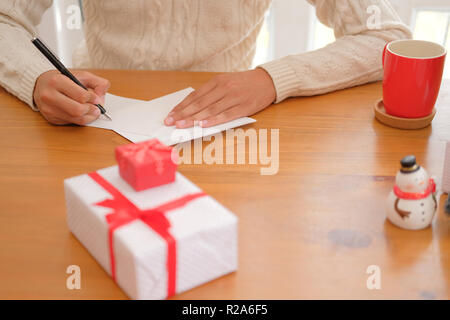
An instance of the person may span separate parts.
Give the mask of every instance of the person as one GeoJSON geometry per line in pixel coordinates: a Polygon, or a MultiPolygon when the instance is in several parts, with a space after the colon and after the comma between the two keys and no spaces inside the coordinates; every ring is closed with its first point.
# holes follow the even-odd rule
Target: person
{"type": "MultiPolygon", "coordinates": [[[[318,20],[335,30],[336,41],[319,50],[287,56],[261,65],[249,71],[255,51],[255,43],[271,0],[226,0],[195,0],[171,1],[155,0],[137,1],[83,0],[85,40],[74,53],[74,66],[80,68],[211,71],[222,72],[189,95],[168,114],[165,120],[166,125],[180,128],[191,127],[197,120],[204,128],[245,116],[255,114],[273,103],[278,103],[289,97],[317,95],[378,80],[382,77],[381,54],[386,42],[411,37],[411,32],[402,22],[387,0],[306,0],[315,6],[318,20]],[[375,23],[368,23],[371,17],[369,13],[376,14],[375,23]]],[[[52,124],[60,125],[70,123],[84,125],[96,119],[100,114],[94,103],[104,103],[104,97],[109,87],[109,81],[86,71],[73,71],[89,90],[84,90],[55,70],[30,42],[43,14],[52,4],[52,0],[9,0],[0,2],[0,85],[38,111],[52,124]]],[[[291,37],[293,42],[300,30],[292,30],[291,37]]]]}

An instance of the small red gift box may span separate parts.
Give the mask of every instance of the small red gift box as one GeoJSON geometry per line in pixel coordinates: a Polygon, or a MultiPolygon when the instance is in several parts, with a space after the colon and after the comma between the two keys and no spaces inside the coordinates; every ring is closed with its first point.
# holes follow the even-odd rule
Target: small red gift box
{"type": "Polygon", "coordinates": [[[115,153],[118,164],[121,177],[126,181],[137,191],[139,191],[173,182],[174,182],[177,165],[172,159],[172,148],[164,145],[156,139],[152,139],[141,143],[120,146],[115,149],[115,153]]]}

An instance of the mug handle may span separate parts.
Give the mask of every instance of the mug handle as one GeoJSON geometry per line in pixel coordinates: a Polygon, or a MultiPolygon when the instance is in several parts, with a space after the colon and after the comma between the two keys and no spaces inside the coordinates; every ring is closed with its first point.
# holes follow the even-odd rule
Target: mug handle
{"type": "Polygon", "coordinates": [[[382,55],[382,65],[384,69],[385,59],[385,58],[387,47],[388,46],[390,42],[388,42],[384,47],[382,55]]]}

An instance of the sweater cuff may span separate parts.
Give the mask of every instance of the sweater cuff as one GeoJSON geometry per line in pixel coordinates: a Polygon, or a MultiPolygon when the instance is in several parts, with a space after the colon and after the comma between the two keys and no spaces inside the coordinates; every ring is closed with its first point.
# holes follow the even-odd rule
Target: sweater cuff
{"type": "Polygon", "coordinates": [[[33,96],[36,81],[39,76],[43,73],[50,70],[54,69],[52,65],[46,61],[41,59],[37,59],[32,65],[27,66],[25,70],[21,76],[20,86],[18,94],[18,98],[28,104],[34,111],[38,111],[37,105],[35,107],[33,96]]]}
{"type": "Polygon", "coordinates": [[[260,65],[257,67],[264,69],[271,77],[275,87],[277,97],[275,103],[278,103],[291,96],[295,95],[295,92],[298,92],[298,80],[294,70],[288,64],[285,59],[280,59],[260,65]]]}

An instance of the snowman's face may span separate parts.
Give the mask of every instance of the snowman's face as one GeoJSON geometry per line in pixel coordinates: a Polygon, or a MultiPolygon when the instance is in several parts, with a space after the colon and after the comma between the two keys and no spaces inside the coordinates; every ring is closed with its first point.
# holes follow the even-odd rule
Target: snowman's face
{"type": "Polygon", "coordinates": [[[398,172],[396,178],[396,183],[399,188],[403,191],[412,193],[425,191],[428,185],[429,178],[427,173],[422,167],[415,172],[411,173],[406,173],[398,172]]]}

